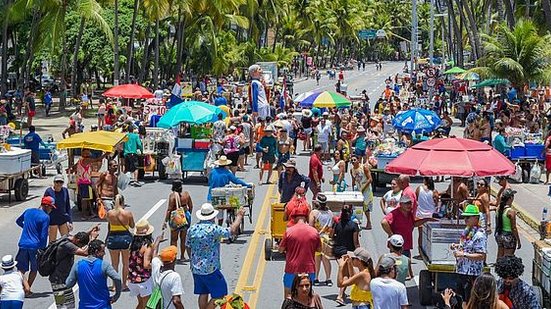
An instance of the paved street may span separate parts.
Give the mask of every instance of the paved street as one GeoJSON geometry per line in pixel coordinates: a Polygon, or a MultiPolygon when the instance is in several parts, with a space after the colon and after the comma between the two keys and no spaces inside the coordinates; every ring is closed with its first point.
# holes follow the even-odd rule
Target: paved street
{"type": "MultiPolygon", "coordinates": [[[[235,243],[222,245],[222,270],[228,283],[230,291],[236,291],[244,295],[251,308],[277,308],[281,306],[283,291],[282,279],[284,264],[283,258],[268,262],[264,260],[263,251],[264,240],[269,237],[270,203],[277,200],[277,190],[274,185],[263,185],[256,188],[256,199],[254,205],[254,215],[252,225],[247,221],[245,225],[246,232],[235,243]]],[[[141,218],[146,218],[160,231],[166,208],[166,199],[170,191],[170,184],[155,180],[150,180],[141,188],[130,187],[124,193],[126,201],[134,215],[136,221],[141,218]]],[[[47,180],[35,180],[31,182],[30,197],[26,202],[8,204],[5,196],[0,203],[0,228],[4,231],[0,235],[2,246],[1,254],[16,254],[20,229],[15,225],[15,220],[24,209],[37,206],[44,190],[50,181],[51,177],[47,180]]],[[[384,63],[382,71],[375,71],[374,65],[368,64],[365,71],[345,71],[345,77],[349,94],[355,95],[366,89],[373,103],[378,98],[384,87],[384,80],[402,69],[403,61],[393,63],[384,63]]],[[[376,258],[386,252],[386,236],[379,224],[382,214],[379,205],[380,197],[386,190],[378,189],[374,204],[373,221],[374,230],[361,232],[360,244],[369,250],[372,256],[376,258]]],[[[25,308],[53,308],[53,299],[47,279],[39,277],[33,286],[34,297],[25,301],[25,308]]],[[[534,253],[530,242],[534,240],[535,234],[525,223],[521,222],[522,249],[516,252],[523,258],[527,269],[523,277],[530,282],[531,262],[534,253]]],[[[208,188],[205,181],[196,177],[191,177],[185,182],[184,189],[190,192],[196,210],[205,200],[208,188]]],[[[185,308],[197,308],[197,299],[193,294],[193,280],[188,265],[177,265],[176,270],[181,274],[186,294],[183,298],[185,308]]],[[[66,118],[54,118],[46,120],[42,118],[37,119],[36,124],[42,134],[51,133],[58,141],[63,127],[67,122],[66,118]]],[[[334,300],[337,294],[336,279],[337,264],[333,261],[331,278],[335,284],[332,288],[324,287],[317,288],[316,292],[321,295],[325,308],[336,308],[334,300]]],[[[314,80],[310,79],[296,83],[294,92],[298,93],[314,89],[333,90],[335,81],[330,81],[323,75],[319,88],[314,80]]],[[[418,300],[416,279],[407,283],[410,302],[414,308],[420,308],[418,300]]],[[[137,302],[124,292],[120,300],[114,304],[113,308],[133,308],[137,302]]],[[[258,183],[258,172],[248,165],[248,171],[237,174],[249,182],[258,183]]],[[[299,153],[296,158],[300,172],[307,174],[308,153],[299,153]]],[[[489,240],[489,248],[488,263],[495,261],[496,245],[492,235],[489,240]]],[[[75,231],[82,231],[96,223],[90,222],[75,222],[75,231]]],[[[422,261],[413,259],[414,274],[425,268],[422,261]]],[[[525,206],[535,207],[541,202],[538,198],[522,201],[525,206]]],[[[105,239],[107,224],[101,223],[102,233],[100,237],[105,239]]],[[[438,189],[444,190],[448,184],[438,183],[438,189]]],[[[85,122],[87,126],[95,121],[92,119],[85,122]]],[[[325,183],[324,189],[329,191],[329,184],[325,183]]],[[[417,247],[412,252],[417,256],[417,247]]],[[[419,184],[411,184],[415,187],[419,184]]]]}

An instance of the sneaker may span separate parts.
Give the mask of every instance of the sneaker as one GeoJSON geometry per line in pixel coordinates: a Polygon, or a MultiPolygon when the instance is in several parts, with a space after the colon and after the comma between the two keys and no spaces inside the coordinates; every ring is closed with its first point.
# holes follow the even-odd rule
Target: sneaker
{"type": "Polygon", "coordinates": [[[326,286],[331,287],[333,286],[332,280],[326,280],[325,283],[326,286]]]}
{"type": "Polygon", "coordinates": [[[314,286],[320,286],[320,281],[317,279],[315,279],[313,283],[314,286]]]}

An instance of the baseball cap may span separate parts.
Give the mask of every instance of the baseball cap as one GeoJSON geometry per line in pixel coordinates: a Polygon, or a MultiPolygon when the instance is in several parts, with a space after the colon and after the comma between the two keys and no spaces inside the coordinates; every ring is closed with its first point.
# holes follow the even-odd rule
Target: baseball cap
{"type": "Polygon", "coordinates": [[[400,248],[403,246],[404,242],[404,240],[402,236],[398,234],[395,234],[390,237],[389,237],[387,241],[393,246],[396,247],[400,248]]]}
{"type": "Polygon", "coordinates": [[[177,254],[178,249],[177,248],[176,246],[170,246],[161,250],[160,254],[159,252],[159,257],[163,263],[171,263],[175,261],[177,254]]]}
{"type": "Polygon", "coordinates": [[[53,197],[49,196],[44,196],[41,201],[41,205],[46,205],[51,207],[56,208],[55,203],[55,199],[53,197]]]}
{"type": "Polygon", "coordinates": [[[412,201],[411,197],[410,197],[407,195],[402,195],[399,202],[402,203],[412,203],[412,201]]]}
{"type": "Polygon", "coordinates": [[[348,251],[348,256],[352,258],[356,258],[363,261],[367,263],[371,258],[370,254],[368,252],[365,248],[359,247],[352,252],[353,251],[348,251]]]}
{"type": "Polygon", "coordinates": [[[56,182],[60,182],[58,181],[64,182],[64,177],[60,174],[58,174],[54,176],[53,181],[56,182]]]}
{"type": "Polygon", "coordinates": [[[476,205],[470,204],[466,206],[464,211],[462,214],[462,216],[479,216],[480,212],[479,213],[479,209],[476,205]]]}
{"type": "Polygon", "coordinates": [[[518,192],[514,190],[507,188],[509,189],[505,189],[501,196],[502,201],[503,200],[507,200],[512,197],[518,192]]]}
{"type": "Polygon", "coordinates": [[[384,255],[379,262],[378,266],[380,269],[384,269],[387,270],[391,268],[396,265],[396,261],[395,258],[391,257],[392,256],[384,255]]]}

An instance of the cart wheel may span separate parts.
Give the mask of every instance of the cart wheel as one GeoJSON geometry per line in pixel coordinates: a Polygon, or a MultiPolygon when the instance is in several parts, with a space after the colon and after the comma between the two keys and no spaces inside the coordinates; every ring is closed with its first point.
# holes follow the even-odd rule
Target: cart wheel
{"type": "Polygon", "coordinates": [[[240,226],[239,234],[242,234],[243,233],[245,229],[244,228],[245,222],[244,224],[245,220],[242,218],[240,226]]]}
{"type": "Polygon", "coordinates": [[[44,176],[46,175],[46,167],[47,166],[43,165],[41,167],[41,175],[44,176]]]}
{"type": "Polygon", "coordinates": [[[419,296],[420,304],[424,306],[428,306],[433,304],[432,295],[433,295],[432,278],[431,273],[427,270],[421,270],[419,276],[419,296]]]}
{"type": "Polygon", "coordinates": [[[24,178],[19,178],[21,179],[17,179],[14,185],[15,195],[15,199],[18,201],[23,201],[27,198],[29,189],[28,180],[24,178]]]}
{"type": "Polygon", "coordinates": [[[266,261],[270,261],[272,260],[273,246],[273,240],[271,239],[265,239],[264,247],[265,259],[266,261]]]}
{"type": "Polygon", "coordinates": [[[76,202],[77,208],[81,213],[82,209],[82,200],[80,196],[81,195],[77,193],[76,202]]]}
{"type": "Polygon", "coordinates": [[[543,294],[542,290],[540,286],[533,286],[532,288],[541,307],[543,308],[543,294]]]}

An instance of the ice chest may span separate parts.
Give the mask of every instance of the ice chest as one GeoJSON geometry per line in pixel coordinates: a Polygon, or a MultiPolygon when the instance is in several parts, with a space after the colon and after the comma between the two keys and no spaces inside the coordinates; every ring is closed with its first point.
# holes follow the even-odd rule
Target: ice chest
{"type": "Polygon", "coordinates": [[[31,150],[12,147],[10,151],[6,152],[0,153],[0,174],[12,174],[21,172],[27,170],[31,168],[31,150]]]}
{"type": "Polygon", "coordinates": [[[236,207],[236,208],[247,204],[248,188],[244,186],[236,185],[226,185],[228,186],[217,188],[213,188],[211,191],[212,202],[213,206],[223,206],[230,205],[236,207]]]}
{"type": "Polygon", "coordinates": [[[450,264],[455,264],[456,260],[450,247],[454,243],[459,243],[462,233],[465,228],[465,224],[430,222],[423,225],[422,246],[423,251],[431,263],[450,264]]]}
{"type": "Polygon", "coordinates": [[[544,160],[545,158],[544,149],[544,145],[542,144],[526,144],[525,146],[526,154],[524,154],[528,157],[534,157],[540,160],[544,160]]]}
{"type": "Polygon", "coordinates": [[[377,169],[384,169],[388,163],[390,163],[394,158],[395,160],[396,156],[376,156],[377,162],[377,169]]]}
{"type": "Polygon", "coordinates": [[[510,151],[510,158],[514,160],[514,159],[518,159],[526,156],[526,148],[521,146],[515,146],[517,147],[512,147],[510,151]]]}
{"type": "Polygon", "coordinates": [[[210,141],[208,140],[194,140],[194,149],[209,149],[210,145],[210,141]]]}

